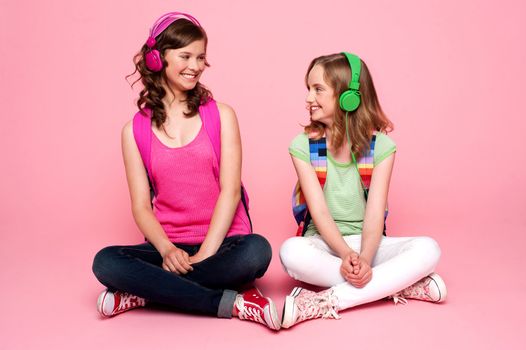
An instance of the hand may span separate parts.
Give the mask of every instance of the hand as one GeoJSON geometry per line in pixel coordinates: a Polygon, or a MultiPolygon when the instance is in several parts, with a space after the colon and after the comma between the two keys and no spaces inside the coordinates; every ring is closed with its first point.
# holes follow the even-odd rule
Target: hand
{"type": "Polygon", "coordinates": [[[201,254],[200,255],[198,251],[196,254],[191,256],[190,259],[190,264],[197,264],[197,263],[202,261],[208,258],[208,257],[201,254]]]}
{"type": "Polygon", "coordinates": [[[192,266],[190,264],[189,255],[185,251],[174,246],[173,246],[164,253],[163,257],[163,261],[162,268],[167,271],[173,272],[177,274],[185,274],[193,270],[192,266]]]}
{"type": "MultiPolygon", "coordinates": [[[[363,288],[372,278],[372,269],[368,262],[360,256],[358,256],[358,273],[354,273],[345,275],[344,276],[348,282],[357,288],[363,288]]],[[[354,263],[352,267],[355,267],[354,263]]]]}
{"type": "Polygon", "coordinates": [[[359,262],[359,254],[353,251],[351,251],[345,255],[342,259],[342,263],[340,268],[340,272],[343,277],[347,280],[348,280],[347,276],[350,275],[358,275],[360,267],[359,262]]]}

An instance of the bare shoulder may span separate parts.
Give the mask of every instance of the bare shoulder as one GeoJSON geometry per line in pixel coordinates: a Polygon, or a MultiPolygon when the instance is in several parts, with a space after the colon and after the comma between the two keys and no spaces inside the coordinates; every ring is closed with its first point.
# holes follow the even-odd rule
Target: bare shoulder
{"type": "Polygon", "coordinates": [[[135,141],[133,131],[133,120],[130,120],[124,124],[123,129],[122,127],[121,138],[122,146],[125,147],[128,145],[134,145],[135,141]]]}
{"type": "Polygon", "coordinates": [[[123,138],[131,136],[133,136],[133,120],[128,120],[124,125],[122,129],[122,136],[123,138]]]}
{"type": "Polygon", "coordinates": [[[217,105],[220,113],[221,120],[227,122],[235,122],[236,120],[236,115],[234,109],[229,105],[224,103],[218,102],[217,101],[217,105]]]}

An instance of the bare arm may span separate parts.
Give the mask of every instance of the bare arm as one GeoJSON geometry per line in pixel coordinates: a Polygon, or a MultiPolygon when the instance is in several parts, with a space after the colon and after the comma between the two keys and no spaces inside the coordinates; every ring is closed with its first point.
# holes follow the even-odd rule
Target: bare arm
{"type": "Polygon", "coordinates": [[[152,211],[147,173],[143,164],[142,159],[134,138],[133,131],[133,125],[131,121],[124,126],[122,133],[122,150],[127,179],[131,200],[132,213],[135,221],[141,231],[145,237],[159,252],[163,258],[163,269],[178,273],[185,273],[191,269],[188,259],[188,255],[183,251],[177,248],[171,243],[159,222],[152,211]]]}
{"type": "Polygon", "coordinates": [[[354,251],[346,244],[343,238],[331,215],[326,202],[323,191],[318,180],[314,169],[311,164],[295,157],[291,156],[298,177],[302,192],[305,197],[312,219],[323,239],[336,254],[343,259],[354,251]]]}
{"type": "Polygon", "coordinates": [[[387,204],[387,200],[390,181],[395,158],[394,152],[374,168],[370,186],[363,225],[362,240],[360,256],[365,259],[368,264],[371,265],[381,240],[384,224],[385,209],[387,204]]]}
{"type": "Polygon", "coordinates": [[[218,106],[221,118],[221,151],[220,174],[220,193],[216,203],[207,234],[197,254],[190,259],[192,263],[201,261],[216,253],[219,247],[223,241],[230,227],[241,197],[241,174],[242,156],[241,141],[238,123],[234,110],[230,106],[218,103],[218,106]]]}
{"type": "Polygon", "coordinates": [[[375,167],[372,178],[367,202],[362,233],[361,252],[356,262],[352,262],[353,271],[347,268],[342,268],[342,274],[346,279],[350,283],[354,286],[360,288],[364,287],[372,278],[372,269],[371,265],[381,240],[384,222],[384,218],[390,179],[394,162],[395,155],[393,153],[375,167]]]}

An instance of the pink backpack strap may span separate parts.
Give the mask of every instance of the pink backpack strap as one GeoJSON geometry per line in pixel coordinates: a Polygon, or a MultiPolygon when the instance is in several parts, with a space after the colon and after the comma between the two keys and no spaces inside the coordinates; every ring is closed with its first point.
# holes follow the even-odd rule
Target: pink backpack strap
{"type": "Polygon", "coordinates": [[[141,155],[142,160],[148,175],[148,179],[150,183],[151,188],[155,191],[153,187],[151,172],[151,140],[152,136],[151,123],[151,111],[148,109],[144,109],[145,115],[140,110],[136,113],[133,119],[133,130],[134,138],[138,148],[141,155]]]}
{"type": "MultiPolygon", "coordinates": [[[[199,112],[205,129],[208,135],[213,147],[219,165],[220,164],[221,150],[221,127],[219,110],[216,101],[210,98],[206,103],[202,104],[199,108],[199,112]]],[[[242,183],[242,197],[241,199],[244,205],[248,216],[249,202],[249,198],[245,188],[242,183]]],[[[216,174],[218,180],[219,182],[219,173],[216,174]]]]}
{"type": "MultiPolygon", "coordinates": [[[[217,161],[218,165],[220,164],[221,148],[221,129],[220,116],[217,104],[214,99],[210,99],[205,103],[199,106],[199,112],[203,125],[212,144],[217,161]]],[[[219,168],[215,174],[215,175],[219,182],[219,168]]]]}

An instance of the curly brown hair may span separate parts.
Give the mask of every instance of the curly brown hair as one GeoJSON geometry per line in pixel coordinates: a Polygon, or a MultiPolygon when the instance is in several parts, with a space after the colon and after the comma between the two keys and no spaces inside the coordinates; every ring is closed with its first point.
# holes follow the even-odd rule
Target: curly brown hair
{"type": "MultiPolygon", "coordinates": [[[[385,115],[380,105],[370,72],[366,64],[361,59],[361,71],[359,80],[360,86],[361,102],[358,108],[352,112],[348,112],[349,120],[348,127],[349,135],[351,142],[351,152],[359,157],[365,154],[369,151],[369,145],[373,131],[389,132],[393,130],[393,124],[385,115]]],[[[351,70],[347,59],[344,54],[339,53],[317,57],[310,64],[305,77],[305,81],[308,86],[308,75],[314,66],[319,65],[324,68],[324,79],[329,86],[334,89],[336,110],[331,131],[332,136],[331,143],[334,149],[340,148],[343,144],[346,132],[345,127],[345,120],[347,112],[343,111],[339,105],[339,96],[348,88],[351,77],[351,70]]],[[[305,127],[305,133],[312,134],[322,138],[324,134],[325,125],[320,122],[311,120],[310,124],[305,127]]]]}
{"type": "MultiPolygon", "coordinates": [[[[206,33],[202,27],[198,26],[186,19],[178,19],[171,24],[160,34],[156,38],[156,43],[155,48],[159,51],[163,65],[163,69],[158,72],[153,72],[146,67],[145,58],[145,54],[150,50],[145,43],[139,52],[135,55],[133,60],[136,68],[134,72],[127,77],[131,76],[138,72],[140,76],[132,85],[140,80],[144,88],[140,91],[137,105],[142,114],[146,115],[145,109],[151,110],[151,118],[158,128],[165,122],[167,116],[162,99],[166,96],[167,92],[162,83],[167,80],[165,71],[167,63],[164,57],[166,50],[185,47],[197,40],[205,40],[205,50],[208,40],[206,33]]],[[[211,92],[202,84],[199,81],[192,90],[186,91],[186,101],[188,112],[183,113],[188,117],[194,116],[198,111],[199,106],[212,98],[211,92]]],[[[209,66],[208,61],[205,66],[209,66]]]]}

